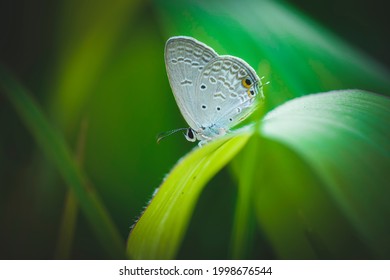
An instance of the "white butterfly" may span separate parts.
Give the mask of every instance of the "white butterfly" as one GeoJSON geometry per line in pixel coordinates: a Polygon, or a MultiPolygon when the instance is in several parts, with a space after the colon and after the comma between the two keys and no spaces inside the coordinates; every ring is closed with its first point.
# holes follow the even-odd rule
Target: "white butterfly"
{"type": "Polygon", "coordinates": [[[187,140],[193,142],[200,139],[199,146],[227,133],[229,129],[243,120],[254,110],[256,97],[263,99],[262,86],[261,80],[251,66],[241,59],[233,56],[225,55],[218,55],[213,49],[191,37],[180,36],[170,38],[167,42],[165,48],[165,61],[168,77],[175,99],[184,118],[190,127],[173,130],[159,137],[158,141],[175,132],[186,129],[185,136],[187,140]]]}

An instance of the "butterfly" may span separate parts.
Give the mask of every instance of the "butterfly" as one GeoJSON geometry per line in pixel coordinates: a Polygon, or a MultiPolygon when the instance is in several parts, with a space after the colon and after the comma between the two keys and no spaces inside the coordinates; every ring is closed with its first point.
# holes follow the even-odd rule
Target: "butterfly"
{"type": "Polygon", "coordinates": [[[169,38],[165,47],[165,61],[168,78],[177,104],[184,118],[188,124],[190,128],[182,128],[170,131],[159,136],[158,141],[167,136],[178,131],[185,130],[185,138],[189,141],[194,142],[199,139],[200,146],[229,132],[231,128],[242,121],[255,109],[258,99],[263,99],[262,82],[252,67],[240,58],[228,55],[219,55],[210,47],[192,37],[178,36],[169,38]]]}

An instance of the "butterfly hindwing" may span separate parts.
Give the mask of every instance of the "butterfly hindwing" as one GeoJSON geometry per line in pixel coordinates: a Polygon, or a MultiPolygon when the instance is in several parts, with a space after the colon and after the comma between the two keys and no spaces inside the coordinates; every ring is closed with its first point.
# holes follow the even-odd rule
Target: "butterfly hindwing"
{"type": "Polygon", "coordinates": [[[197,97],[196,105],[201,112],[199,119],[202,125],[206,127],[213,124],[226,130],[238,123],[249,113],[248,110],[252,110],[255,95],[251,95],[250,90],[242,84],[244,79],[249,79],[253,83],[259,83],[259,79],[253,69],[246,63],[242,60],[236,57],[226,55],[219,56],[210,61],[204,68],[200,74],[196,83],[197,97]]]}

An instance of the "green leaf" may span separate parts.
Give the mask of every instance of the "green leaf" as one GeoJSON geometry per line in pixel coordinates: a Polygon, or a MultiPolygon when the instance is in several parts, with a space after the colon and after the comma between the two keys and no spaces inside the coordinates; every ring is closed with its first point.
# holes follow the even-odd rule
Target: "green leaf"
{"type": "Polygon", "coordinates": [[[201,192],[206,184],[226,163],[230,161],[245,144],[250,136],[250,132],[246,131],[235,137],[229,136],[206,145],[201,148],[196,148],[182,159],[177,164],[167,177],[154,196],[151,202],[134,227],[129,237],[127,251],[130,258],[139,259],[170,259],[174,258],[180,245],[197,201],[201,192]]]}
{"type": "Polygon", "coordinates": [[[0,88],[2,88],[22,120],[26,126],[31,132],[39,146],[58,169],[66,183],[70,187],[77,198],[81,208],[91,225],[101,244],[112,258],[122,258],[124,255],[124,243],[119,233],[101,201],[98,195],[90,184],[88,184],[85,174],[78,168],[72,155],[61,134],[55,129],[51,125],[45,117],[41,110],[28,93],[17,81],[13,79],[3,67],[0,67],[0,88]]]}
{"type": "Polygon", "coordinates": [[[290,101],[266,115],[258,133],[268,140],[262,160],[258,160],[258,172],[254,174],[258,181],[255,203],[257,210],[258,221],[275,247],[279,257],[287,258],[340,257],[352,258],[363,257],[388,258],[390,254],[390,245],[387,241],[390,235],[390,207],[388,201],[390,194],[390,109],[390,99],[382,96],[358,90],[349,90],[310,95],[290,101]],[[327,248],[326,255],[321,248],[327,248]],[[369,255],[365,248],[369,249],[369,255]]]}
{"type": "Polygon", "coordinates": [[[252,136],[251,145],[246,144],[250,134],[239,134],[224,144],[225,138],[194,151],[181,160],[169,175],[131,233],[128,245],[128,253],[133,259],[174,258],[200,193],[207,181],[245,145],[244,149],[235,160],[240,162],[239,175],[239,193],[233,238],[233,258],[245,257],[253,239],[252,220],[255,215],[259,227],[270,243],[277,257],[310,259],[325,258],[345,258],[390,257],[390,248],[386,242],[390,232],[389,218],[390,208],[386,200],[389,196],[390,166],[390,98],[358,90],[348,90],[309,95],[290,101],[267,114],[262,122],[257,134],[252,136]]]}

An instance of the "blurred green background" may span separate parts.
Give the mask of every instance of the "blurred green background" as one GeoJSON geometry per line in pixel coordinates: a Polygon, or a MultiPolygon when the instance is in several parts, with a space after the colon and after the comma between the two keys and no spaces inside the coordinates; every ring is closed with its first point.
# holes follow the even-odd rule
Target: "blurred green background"
{"type": "MultiPolygon", "coordinates": [[[[211,46],[219,53],[241,56],[272,83],[265,91],[267,111],[296,96],[339,88],[361,88],[389,95],[388,72],[384,69],[390,65],[389,17],[383,1],[305,1],[301,0],[281,1],[174,1],[137,1],[133,0],[97,1],[55,1],[39,0],[35,1],[1,1],[0,6],[0,61],[30,92],[54,127],[61,131],[92,186],[96,189],[119,231],[122,238],[126,240],[131,226],[136,220],[158,186],[175,163],[194,146],[179,135],[172,136],[157,145],[155,141],[159,132],[186,126],[175,102],[167,80],[163,56],[165,42],[171,35],[187,35],[195,37],[211,46]],[[377,86],[372,86],[374,80],[367,74],[369,83],[352,75],[341,82],[334,78],[332,67],[338,68],[337,64],[318,63],[323,48],[335,48],[341,57],[355,56],[347,51],[346,44],[362,58],[361,63],[371,69],[380,69],[377,86]],[[315,60],[302,61],[302,53],[309,53],[299,36],[321,46],[309,50],[315,53],[315,60]],[[322,78],[316,81],[305,66],[307,62],[322,78]],[[292,33],[281,33],[283,24],[291,26],[292,33]],[[319,38],[332,38],[327,47],[319,38]],[[263,16],[261,4],[270,3],[263,16]],[[259,41],[264,42],[264,47],[259,49],[259,41]],[[319,33],[318,37],[312,35],[313,30],[319,33]],[[301,21],[294,25],[296,18],[301,21]]],[[[59,239],[68,189],[57,169],[43,153],[5,95],[0,93],[0,259],[48,259],[65,257],[75,259],[104,259],[110,257],[97,240],[82,212],[77,213],[73,240],[69,253],[59,254],[59,239]]],[[[210,183],[214,188],[206,188],[196,210],[178,258],[227,258],[236,191],[234,180],[228,169],[223,169],[210,183]]],[[[261,254],[251,257],[276,258],[272,249],[260,233],[254,243],[262,249],[261,254]]]]}

